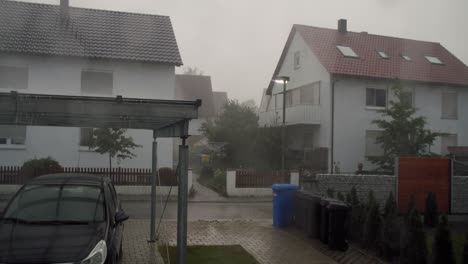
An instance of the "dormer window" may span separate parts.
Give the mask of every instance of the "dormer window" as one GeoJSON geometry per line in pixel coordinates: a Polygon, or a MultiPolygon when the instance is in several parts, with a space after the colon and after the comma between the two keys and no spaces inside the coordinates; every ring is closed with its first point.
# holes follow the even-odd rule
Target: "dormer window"
{"type": "Polygon", "coordinates": [[[412,61],[411,57],[407,55],[402,55],[402,58],[406,60],[407,61],[412,61]]]}
{"type": "Polygon", "coordinates": [[[358,58],[359,56],[355,53],[351,47],[341,45],[337,45],[335,46],[339,49],[343,56],[347,57],[358,58]]]}

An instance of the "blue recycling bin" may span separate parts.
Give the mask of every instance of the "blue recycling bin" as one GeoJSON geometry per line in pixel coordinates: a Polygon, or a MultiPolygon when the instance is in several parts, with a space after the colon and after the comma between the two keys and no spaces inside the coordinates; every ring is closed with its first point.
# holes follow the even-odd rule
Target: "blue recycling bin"
{"type": "Polygon", "coordinates": [[[285,227],[291,224],[292,219],[294,212],[294,200],[295,194],[299,186],[292,184],[272,184],[273,196],[273,225],[277,227],[285,227]]]}

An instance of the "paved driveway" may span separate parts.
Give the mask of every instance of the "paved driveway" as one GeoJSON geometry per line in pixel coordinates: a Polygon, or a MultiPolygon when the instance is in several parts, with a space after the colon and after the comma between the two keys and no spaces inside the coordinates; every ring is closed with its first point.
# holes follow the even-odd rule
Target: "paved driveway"
{"type": "MultiPolygon", "coordinates": [[[[271,264],[285,264],[289,263],[293,264],[330,264],[337,263],[320,252],[313,247],[308,239],[298,237],[287,231],[271,227],[271,220],[235,220],[233,221],[199,221],[189,222],[188,239],[188,245],[230,245],[237,244],[242,246],[257,259],[260,263],[271,264]]],[[[160,257],[156,250],[155,245],[146,243],[148,236],[149,225],[148,220],[129,220],[125,227],[124,254],[123,263],[156,263],[160,257]]],[[[163,226],[160,244],[176,245],[176,221],[166,221],[163,226]]]]}

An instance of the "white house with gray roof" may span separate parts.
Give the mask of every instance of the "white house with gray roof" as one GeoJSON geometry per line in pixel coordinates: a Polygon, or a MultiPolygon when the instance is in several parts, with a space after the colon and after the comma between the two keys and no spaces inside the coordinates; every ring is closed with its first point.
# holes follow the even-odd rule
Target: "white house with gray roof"
{"type": "MultiPolygon", "coordinates": [[[[175,99],[175,66],[181,66],[182,62],[170,19],[166,16],[140,14],[70,7],[67,0],[61,0],[59,5],[40,4],[0,0],[0,92],[16,91],[22,93],[114,97],[118,95],[134,98],[159,99],[175,99]]],[[[87,144],[91,128],[39,127],[22,127],[0,126],[0,165],[20,165],[28,159],[50,156],[59,161],[62,166],[97,167],[107,167],[106,157],[89,150],[87,144]]],[[[133,137],[136,143],[144,146],[135,150],[136,158],[122,161],[121,167],[146,168],[151,162],[151,146],[146,143],[152,142],[152,131],[128,130],[128,134],[133,137]]],[[[173,139],[158,139],[158,166],[173,166],[173,139]]]]}

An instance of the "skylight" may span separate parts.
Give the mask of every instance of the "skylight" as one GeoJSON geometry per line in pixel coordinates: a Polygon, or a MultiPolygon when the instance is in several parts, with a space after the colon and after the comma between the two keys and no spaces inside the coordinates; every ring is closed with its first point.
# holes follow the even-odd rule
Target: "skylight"
{"type": "Polygon", "coordinates": [[[407,55],[402,55],[402,58],[406,60],[407,61],[412,61],[411,57],[410,57],[407,55]]]}
{"type": "Polygon", "coordinates": [[[383,51],[377,51],[377,52],[381,57],[381,58],[385,59],[389,59],[389,57],[387,53],[383,51]]]}
{"type": "Polygon", "coordinates": [[[443,63],[438,57],[430,56],[425,56],[425,57],[430,63],[435,64],[443,64],[443,63]]]}
{"type": "Polygon", "coordinates": [[[351,47],[339,45],[336,45],[336,46],[345,57],[352,57],[356,58],[359,57],[353,50],[351,47]]]}

